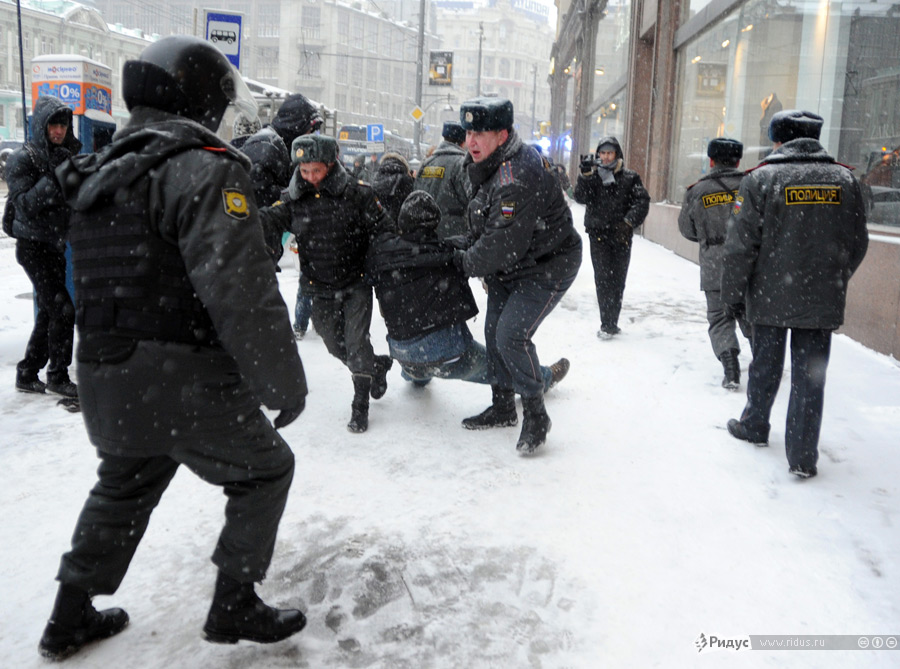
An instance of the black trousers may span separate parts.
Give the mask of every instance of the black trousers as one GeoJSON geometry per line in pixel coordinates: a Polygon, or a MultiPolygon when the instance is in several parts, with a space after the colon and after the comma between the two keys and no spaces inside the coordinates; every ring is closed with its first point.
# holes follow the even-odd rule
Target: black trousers
{"type": "Polygon", "coordinates": [[[632,246],[631,237],[625,242],[599,238],[595,235],[590,235],[590,250],[594,273],[594,279],[602,326],[617,327],[622,304],[632,246]]]}
{"type": "Polygon", "coordinates": [[[169,454],[149,457],[125,457],[99,451],[98,480],[88,496],[73,533],[71,551],[63,555],[57,578],[60,582],[78,587],[93,595],[115,593],[125,575],[154,510],[179,467],[182,463],[206,482],[221,486],[226,496],[225,521],[212,560],[219,569],[240,582],[262,581],[273,555],[278,526],[285,506],[294,470],[294,458],[291,449],[258,410],[246,419],[239,435],[233,435],[227,440],[202,439],[173,448],[169,454]]]}
{"type": "Polygon", "coordinates": [[[830,356],[831,330],[788,328],[754,325],[751,342],[753,358],[750,363],[747,387],[747,402],[740,420],[753,440],[767,441],[770,428],[770,415],[783,374],[787,335],[790,330],[791,362],[791,389],[787,413],[785,443],[789,465],[807,468],[814,466],[818,458],[818,446],[824,401],[824,392],[827,368],[830,356]]]}
{"type": "Polygon", "coordinates": [[[336,292],[333,296],[314,295],[312,299],[311,318],[316,331],[322,338],[330,354],[337,358],[348,367],[352,374],[361,374],[373,376],[375,372],[375,359],[369,333],[373,310],[373,301],[372,288],[367,285],[360,285],[336,292]]]}
{"type": "Polygon", "coordinates": [[[65,285],[66,262],[64,253],[51,244],[19,238],[16,243],[16,257],[31,281],[38,307],[35,323],[25,351],[25,357],[17,364],[17,375],[20,380],[26,381],[36,379],[39,371],[49,363],[47,374],[47,383],[61,383],[69,380],[68,369],[72,361],[75,317],[74,306],[65,285]]]}
{"type": "Polygon", "coordinates": [[[485,321],[485,335],[489,369],[496,385],[505,389],[513,389],[524,398],[542,396],[544,388],[543,373],[532,338],[540,325],[560,301],[574,281],[578,268],[571,275],[561,280],[549,281],[526,279],[511,281],[500,281],[492,277],[486,279],[488,290],[488,300],[485,321]]]}

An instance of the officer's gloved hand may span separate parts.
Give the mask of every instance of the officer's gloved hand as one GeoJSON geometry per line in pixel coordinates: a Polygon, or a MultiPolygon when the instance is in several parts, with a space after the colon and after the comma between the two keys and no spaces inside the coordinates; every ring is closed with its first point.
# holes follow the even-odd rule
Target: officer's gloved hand
{"type": "Polygon", "coordinates": [[[465,235],[454,235],[446,237],[444,241],[454,248],[457,249],[464,249],[468,248],[469,244],[468,239],[465,235]]]}
{"type": "Polygon", "coordinates": [[[587,176],[594,174],[595,170],[595,163],[593,157],[589,156],[586,156],[581,159],[579,168],[582,175],[587,176]]]}
{"type": "Polygon", "coordinates": [[[305,397],[300,399],[298,403],[293,407],[282,409],[280,413],[274,418],[273,424],[276,429],[280,429],[287,426],[298,418],[305,408],[305,397]]]}
{"type": "Polygon", "coordinates": [[[731,304],[726,303],[723,305],[723,309],[726,316],[731,319],[737,320],[743,317],[745,312],[745,307],[744,303],[740,302],[739,303],[731,304]]]}
{"type": "Polygon", "coordinates": [[[50,152],[49,163],[51,170],[54,170],[72,155],[68,149],[62,146],[54,146],[50,152]]]}
{"type": "Polygon", "coordinates": [[[465,255],[465,251],[458,249],[454,249],[452,257],[453,263],[457,269],[461,272],[465,273],[463,261],[465,255]]]}

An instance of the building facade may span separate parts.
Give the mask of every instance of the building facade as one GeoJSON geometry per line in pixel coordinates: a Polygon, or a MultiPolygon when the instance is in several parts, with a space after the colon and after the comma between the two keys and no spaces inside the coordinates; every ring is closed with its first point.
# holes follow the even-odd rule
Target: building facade
{"type": "MultiPolygon", "coordinates": [[[[854,168],[866,195],[870,229],[870,252],[850,284],[844,332],[873,349],[900,358],[900,65],[900,4],[886,0],[672,0],[630,0],[628,11],[628,54],[623,88],[579,97],[579,88],[567,94],[561,87],[554,87],[554,107],[573,107],[573,130],[596,123],[596,104],[621,99],[613,126],[623,137],[627,164],[641,174],[654,202],[644,228],[645,236],[695,260],[697,247],[680,237],[676,222],[685,188],[708,170],[705,147],[713,137],[725,136],[740,140],[746,145],[742,167],[753,167],[772,150],[766,132],[771,115],[782,109],[802,108],[825,118],[821,141],[830,154],[854,168]]],[[[570,6],[559,8],[564,19],[553,53],[577,73],[579,58],[591,58],[587,45],[595,44],[595,59],[600,44],[595,40],[615,3],[610,0],[574,0],[570,6]]],[[[589,132],[576,135],[572,154],[592,151],[589,132]]]]}

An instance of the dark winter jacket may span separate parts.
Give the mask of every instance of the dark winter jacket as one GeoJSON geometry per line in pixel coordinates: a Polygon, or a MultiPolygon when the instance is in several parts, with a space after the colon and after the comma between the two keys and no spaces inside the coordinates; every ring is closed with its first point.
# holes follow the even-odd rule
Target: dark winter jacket
{"type": "Polygon", "coordinates": [[[331,295],[343,289],[359,285],[364,281],[366,256],[370,238],[383,228],[391,227],[391,223],[370,186],[352,179],[340,162],[336,162],[317,189],[302,178],[298,170],[294,173],[289,188],[282,193],[282,199],[270,207],[261,210],[261,216],[267,229],[291,232],[297,238],[299,260],[304,280],[302,287],[303,295],[331,295]]]}
{"type": "Polygon", "coordinates": [[[596,171],[589,175],[579,174],[574,191],[575,201],[586,206],[584,225],[589,235],[609,241],[626,244],[630,241],[634,230],[643,223],[649,211],[650,197],[637,173],[624,167],[624,155],[616,138],[609,137],[600,139],[598,146],[609,143],[616,147],[617,164],[614,171],[614,183],[607,185],[603,184],[601,176],[596,171]]]}
{"type": "Polygon", "coordinates": [[[373,244],[369,257],[370,274],[375,286],[375,292],[390,338],[397,340],[408,340],[467,320],[479,313],[467,279],[452,263],[452,247],[439,240],[434,229],[418,228],[401,235],[395,232],[379,235],[373,244]]]}
{"type": "Polygon", "coordinates": [[[414,189],[415,181],[411,174],[408,162],[400,154],[386,153],[382,157],[371,183],[371,186],[392,222],[396,223],[401,206],[408,196],[414,189]]]}
{"type": "Polygon", "coordinates": [[[744,172],[734,168],[715,168],[696,183],[688,187],[678,220],[679,230],[685,238],[699,243],[699,255],[701,291],[719,291],[721,286],[722,261],[727,224],[744,172]]]}
{"type": "Polygon", "coordinates": [[[469,246],[463,254],[462,263],[466,275],[481,277],[493,276],[502,281],[530,278],[550,281],[572,275],[581,264],[581,238],[574,228],[570,209],[552,171],[546,168],[540,156],[529,147],[525,147],[513,129],[506,141],[480,163],[473,162],[470,154],[464,159],[473,194],[467,211],[469,246]]]}
{"type": "Polygon", "coordinates": [[[859,184],[848,168],[835,162],[816,139],[802,138],[787,142],[776,150],[758,167],[747,172],[741,184],[726,236],[722,282],[722,300],[728,305],[745,304],[748,323],[768,326],[815,329],[835,329],[843,323],[847,283],[864,258],[868,243],[865,210],[859,184]]]}
{"type": "Polygon", "coordinates": [[[297,406],[307,392],[305,377],[292,334],[289,315],[264,248],[244,156],[197,123],[150,108],[136,106],[127,125],[116,133],[113,143],[100,152],[67,163],[58,174],[73,212],[72,238],[77,308],[80,312],[78,354],[79,392],[90,439],[100,450],[137,456],[165,453],[180,441],[207,441],[223,448],[240,420],[258,415],[260,402],[274,411],[297,406]],[[171,339],[165,333],[175,319],[195,311],[194,301],[203,309],[214,334],[198,333],[194,344],[171,339]],[[100,308],[96,317],[85,318],[86,303],[100,308]],[[193,289],[187,299],[180,285],[193,289]],[[155,317],[164,309],[170,316],[155,317]]]}
{"type": "Polygon", "coordinates": [[[437,232],[439,239],[445,239],[450,236],[466,234],[466,211],[469,199],[469,185],[464,162],[467,152],[462,148],[452,142],[442,141],[432,155],[426,159],[417,173],[415,187],[432,195],[442,212],[442,219],[437,232]]]}
{"type": "Polygon", "coordinates": [[[51,145],[47,136],[48,121],[56,112],[70,109],[57,98],[42,95],[36,102],[32,121],[33,135],[27,144],[10,155],[6,167],[6,178],[8,186],[8,199],[14,204],[15,216],[12,229],[14,237],[50,244],[61,250],[64,246],[69,223],[69,208],[65,202],[54,171],[65,159],[78,153],[82,145],[74,136],[71,111],[69,111],[69,126],[62,146],[51,145]]]}

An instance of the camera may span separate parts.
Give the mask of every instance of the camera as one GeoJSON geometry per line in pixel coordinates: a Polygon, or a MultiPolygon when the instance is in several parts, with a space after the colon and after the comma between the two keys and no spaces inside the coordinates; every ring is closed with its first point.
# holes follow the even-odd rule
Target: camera
{"type": "Polygon", "coordinates": [[[585,155],[580,155],[579,160],[579,168],[582,174],[588,175],[594,172],[599,162],[593,154],[587,154],[585,155]]]}

